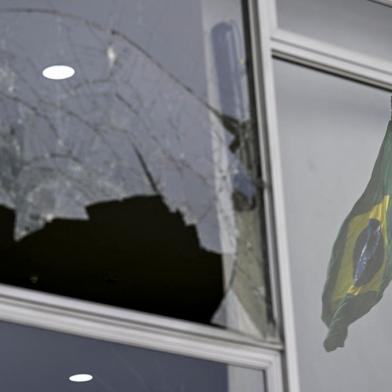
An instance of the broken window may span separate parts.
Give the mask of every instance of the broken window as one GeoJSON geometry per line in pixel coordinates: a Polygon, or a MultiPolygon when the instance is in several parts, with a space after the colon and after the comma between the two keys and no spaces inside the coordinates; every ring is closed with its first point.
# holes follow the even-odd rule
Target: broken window
{"type": "Polygon", "coordinates": [[[263,252],[262,183],[257,156],[257,134],[252,105],[245,4],[239,0],[162,1],[144,0],[93,1],[57,3],[47,0],[0,0],[0,193],[2,282],[195,321],[219,324],[267,339],[275,338],[263,252]],[[75,70],[74,76],[64,80],[50,80],[42,76],[42,70],[52,65],[67,65],[75,70]]]}

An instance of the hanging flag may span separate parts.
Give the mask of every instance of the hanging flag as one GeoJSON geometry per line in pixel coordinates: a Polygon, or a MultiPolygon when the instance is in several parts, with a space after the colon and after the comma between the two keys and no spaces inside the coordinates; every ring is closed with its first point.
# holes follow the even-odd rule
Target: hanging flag
{"type": "Polygon", "coordinates": [[[369,182],[364,192],[344,221],[334,245],[328,270],[327,280],[324,288],[322,300],[323,305],[322,318],[329,330],[328,334],[324,342],[325,351],[332,351],[339,347],[343,347],[348,331],[348,326],[366,313],[382,298],[383,292],[390,281],[392,276],[392,205],[392,121],[390,121],[369,182]]]}

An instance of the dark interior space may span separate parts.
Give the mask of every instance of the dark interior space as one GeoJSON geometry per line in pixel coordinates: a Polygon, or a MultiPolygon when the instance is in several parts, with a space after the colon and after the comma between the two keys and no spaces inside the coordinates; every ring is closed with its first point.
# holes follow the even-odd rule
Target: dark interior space
{"type": "Polygon", "coordinates": [[[203,250],[199,246],[195,227],[185,225],[180,214],[170,212],[160,197],[135,197],[123,201],[101,203],[88,207],[89,221],[55,219],[41,230],[17,242],[13,240],[14,212],[0,206],[0,254],[1,264],[0,281],[4,283],[96,302],[208,324],[223,295],[222,263],[220,255],[203,250]]]}

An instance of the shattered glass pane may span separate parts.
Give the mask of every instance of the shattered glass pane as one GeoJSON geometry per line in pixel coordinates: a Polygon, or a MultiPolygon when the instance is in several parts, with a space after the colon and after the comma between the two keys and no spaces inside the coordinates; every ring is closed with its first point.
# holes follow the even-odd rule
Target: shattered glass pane
{"type": "Polygon", "coordinates": [[[14,239],[20,240],[42,229],[55,219],[89,220],[86,208],[98,203],[123,200],[140,196],[159,196],[172,213],[179,212],[186,224],[195,226],[200,248],[221,255],[225,266],[227,294],[215,316],[215,322],[267,339],[275,334],[269,308],[269,295],[265,280],[265,265],[262,259],[262,203],[260,174],[257,163],[257,142],[249,89],[249,62],[246,56],[246,35],[242,21],[244,14],[241,1],[165,1],[157,3],[151,0],[115,1],[53,2],[49,0],[0,0],[0,204],[15,211],[14,239]],[[76,72],[74,78],[58,81],[45,79],[41,74],[46,67],[57,64],[72,66],[76,72]],[[186,24],[187,31],[178,29],[186,24]]]}

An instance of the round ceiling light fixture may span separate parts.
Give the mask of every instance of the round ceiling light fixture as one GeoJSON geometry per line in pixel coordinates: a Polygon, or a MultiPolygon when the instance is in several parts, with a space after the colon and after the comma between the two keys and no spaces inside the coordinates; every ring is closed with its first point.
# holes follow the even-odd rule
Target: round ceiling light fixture
{"type": "Polygon", "coordinates": [[[69,380],[73,382],[87,382],[92,380],[93,378],[93,376],[89,374],[76,374],[69,377],[69,380]]]}
{"type": "Polygon", "coordinates": [[[75,69],[70,66],[64,65],[53,65],[45,68],[42,72],[42,74],[45,78],[53,80],[62,80],[70,78],[75,75],[75,69]]]}

